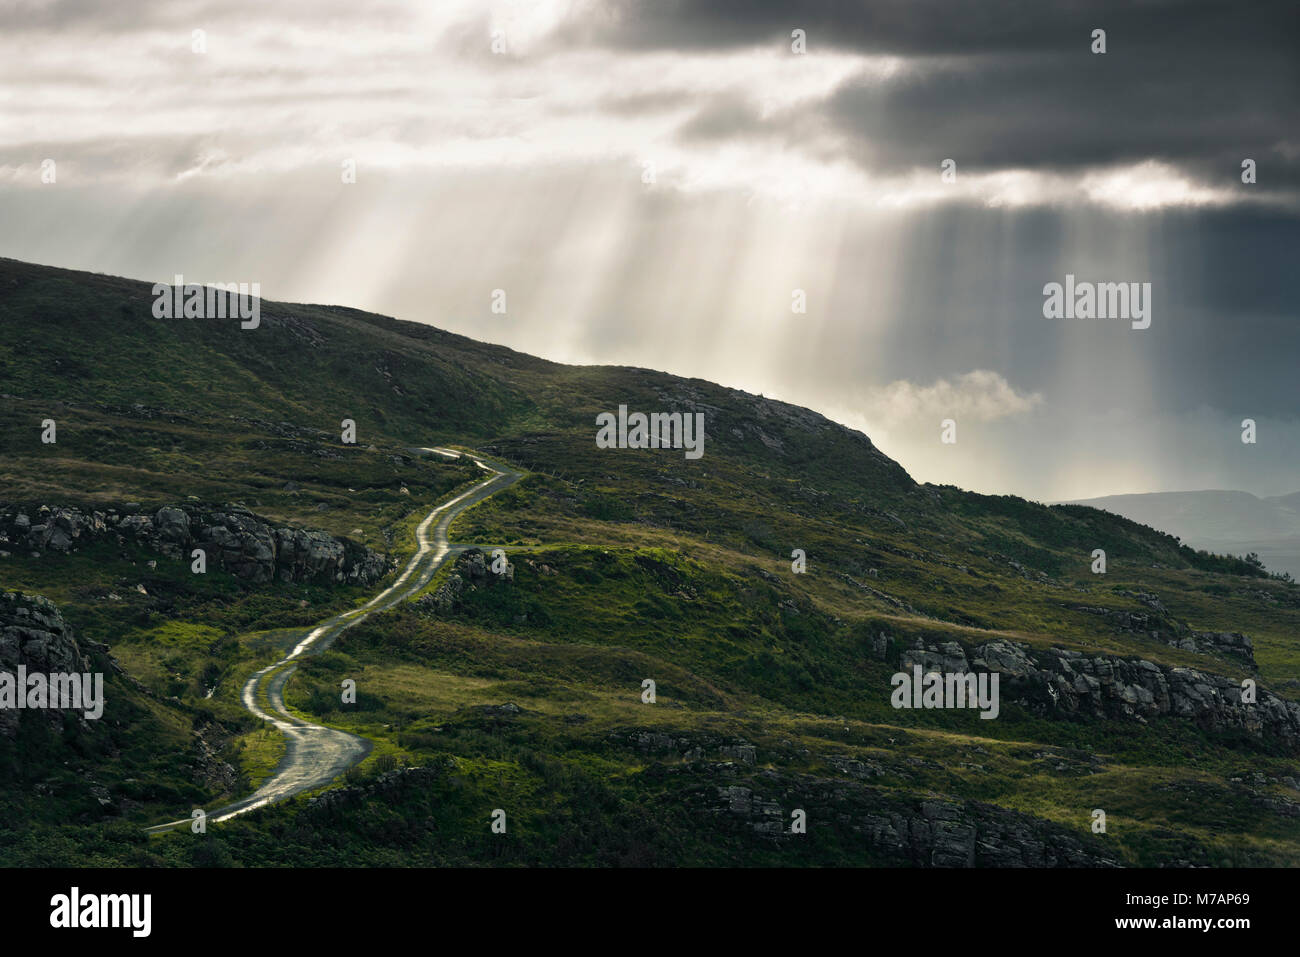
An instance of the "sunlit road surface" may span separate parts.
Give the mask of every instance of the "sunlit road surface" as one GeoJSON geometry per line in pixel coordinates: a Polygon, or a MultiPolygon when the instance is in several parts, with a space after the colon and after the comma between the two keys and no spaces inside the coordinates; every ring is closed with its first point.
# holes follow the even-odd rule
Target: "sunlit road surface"
{"type": "MultiPolygon", "coordinates": [[[[469,452],[463,454],[492,475],[429,513],[416,529],[417,549],[396,581],[361,607],[340,614],[310,630],[285,658],[253,674],[242,689],[242,703],[252,714],[275,725],[286,737],[286,752],[272,776],[253,794],[208,814],[209,822],[219,822],[325,785],[364,758],[371,751],[371,741],[349,733],[304,721],[287,712],[282,691],[301,658],[317,654],[329,647],[340,633],[368,618],[373,612],[386,610],[407,599],[425,587],[448,556],[465,548],[448,543],[448,530],[453,520],[467,509],[520,479],[522,472],[487,464],[469,452]]],[[[160,832],[192,823],[192,817],[148,828],[148,832],[160,832]]],[[[438,447],[415,450],[434,453],[450,458],[460,458],[462,453],[438,447]]]]}

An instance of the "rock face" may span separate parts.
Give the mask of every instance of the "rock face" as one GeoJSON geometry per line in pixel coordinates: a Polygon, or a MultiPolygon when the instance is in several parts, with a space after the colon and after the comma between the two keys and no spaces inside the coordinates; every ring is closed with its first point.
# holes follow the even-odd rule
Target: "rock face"
{"type": "Polygon", "coordinates": [[[882,864],[933,867],[1091,867],[1119,865],[1103,848],[1091,847],[1065,827],[1027,815],[978,802],[965,803],[900,797],[896,792],[863,783],[886,772],[879,765],[846,755],[824,755],[822,760],[846,779],[758,768],[756,747],[743,739],[727,738],[708,732],[668,732],[645,729],[618,729],[607,736],[612,744],[641,752],[653,760],[646,773],[652,777],[687,777],[688,804],[717,819],[720,825],[771,840],[803,840],[791,833],[793,810],[805,810],[809,832],[826,827],[839,832],[841,842],[861,846],[882,864]]]}
{"type": "Polygon", "coordinates": [[[1031,649],[1028,645],[998,639],[975,647],[971,656],[957,641],[926,645],[903,652],[900,665],[908,671],[915,662],[926,671],[999,672],[1002,700],[1016,702],[1038,715],[1126,719],[1142,722],[1161,717],[1183,717],[1210,731],[1243,730],[1256,735],[1275,738],[1294,750],[1300,750],[1300,705],[1258,688],[1255,703],[1243,702],[1242,684],[1229,678],[1189,668],[1160,665],[1147,660],[1058,649],[1031,649]]]}
{"type": "Polygon", "coordinates": [[[436,614],[453,611],[461,604],[464,593],[481,588],[488,588],[514,580],[514,566],[508,563],[500,574],[492,572],[490,559],[479,548],[468,548],[458,557],[448,578],[433,594],[424,596],[413,604],[419,610],[436,614]]]}
{"type": "Polygon", "coordinates": [[[1170,644],[1188,651],[1203,653],[1208,652],[1237,657],[1247,662],[1254,668],[1253,643],[1249,637],[1241,633],[1193,631],[1171,640],[1170,644]]]}
{"type": "Polygon", "coordinates": [[[225,794],[233,792],[239,782],[239,775],[233,765],[221,759],[219,748],[206,736],[205,731],[220,731],[216,728],[205,728],[192,731],[194,742],[191,771],[194,781],[213,794],[225,794]]]}
{"type": "Polygon", "coordinates": [[[332,789],[309,799],[306,804],[305,815],[311,819],[322,820],[351,813],[365,801],[374,798],[393,800],[407,793],[425,793],[447,775],[448,766],[425,766],[393,769],[380,774],[372,781],[363,784],[332,789]]]}
{"type": "Polygon", "coordinates": [[[612,743],[637,750],[642,753],[659,757],[678,757],[687,762],[703,761],[709,754],[748,766],[755,765],[758,757],[756,746],[742,738],[726,738],[707,732],[695,732],[672,735],[664,732],[641,729],[618,729],[609,733],[608,738],[612,743]]]}
{"type": "Polygon", "coordinates": [[[0,549],[7,545],[35,552],[70,552],[87,543],[112,536],[119,542],[130,539],[173,560],[189,562],[192,549],[204,549],[209,568],[220,568],[249,583],[260,584],[273,581],[371,584],[388,572],[387,558],[357,543],[322,532],[291,527],[274,527],[242,506],[230,505],[217,509],[194,505],[161,507],[153,514],[109,510],[86,513],[74,508],[43,506],[30,515],[18,508],[0,506],[0,549]]]}
{"type": "MultiPolygon", "coordinates": [[[[87,658],[55,605],[44,597],[0,592],[0,671],[16,674],[18,666],[24,665],[30,673],[87,673],[92,670],[87,658]]],[[[63,712],[56,710],[35,711],[0,709],[0,736],[11,738],[16,734],[21,716],[25,714],[42,715],[52,722],[62,724],[63,712]]]]}
{"type": "Polygon", "coordinates": [[[1115,867],[1120,864],[1099,846],[1094,846],[1057,824],[989,804],[900,797],[854,780],[840,780],[763,771],[752,781],[730,783],[724,780],[737,774],[733,765],[693,766],[675,771],[705,778],[723,777],[724,783],[702,784],[691,790],[689,799],[724,825],[775,840],[806,840],[791,833],[792,810],[804,810],[809,835],[822,828],[839,832],[842,841],[856,843],[884,864],[935,867],[1115,867]]]}
{"type": "Polygon", "coordinates": [[[1147,607],[1149,612],[1139,612],[1084,605],[1066,605],[1072,609],[1105,618],[1119,631],[1143,635],[1181,649],[1197,653],[1211,653],[1233,657],[1245,662],[1252,668],[1256,667],[1253,651],[1253,642],[1248,636],[1238,633],[1197,631],[1170,614],[1158,596],[1143,592],[1121,592],[1147,607]]]}

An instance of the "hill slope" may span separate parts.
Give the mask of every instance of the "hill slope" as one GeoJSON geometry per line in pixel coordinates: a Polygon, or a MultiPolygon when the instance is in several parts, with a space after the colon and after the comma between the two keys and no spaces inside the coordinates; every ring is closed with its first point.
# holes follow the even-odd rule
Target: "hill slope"
{"type": "Polygon", "coordinates": [[[966,865],[1295,863],[1300,857],[1300,648],[1300,592],[1244,561],[1193,551],[1170,536],[1111,513],[917,484],[864,436],[806,410],[705,382],[641,369],[562,366],[416,324],[339,308],[263,302],[260,328],[242,331],[237,321],[154,319],[150,284],[0,260],[0,513],[15,516],[0,547],[0,589],[51,599],[77,640],[117,660],[103,723],[57,727],[27,719],[0,746],[5,775],[0,858],[14,863],[103,861],[190,864],[536,863],[966,865]],[[280,738],[241,709],[237,689],[302,627],[356,605],[390,581],[248,580],[224,567],[204,576],[119,523],[60,548],[30,549],[30,526],[57,514],[140,514],[197,500],[210,513],[233,502],[264,525],[314,529],[397,560],[409,552],[414,518],[473,478],[472,468],[411,451],[434,445],[474,447],[531,473],[458,519],[451,538],[507,548],[511,578],[486,574],[475,552],[438,574],[422,599],[373,617],[298,669],[284,695],[291,709],[376,742],[370,758],[337,788],[192,835],[143,836],[139,828],[249,792],[279,759],[280,738]],[[997,719],[965,709],[895,709],[891,676],[912,666],[1001,677],[997,719]],[[705,415],[705,454],[596,447],[596,416],[618,410],[705,415]],[[508,840],[488,830],[493,808],[508,810],[508,840]],[[1259,683],[1258,703],[1240,701],[1243,678],[1259,683]],[[356,422],[357,444],[340,441],[344,418],[356,422]],[[807,834],[790,833],[794,810],[806,812],[807,834]],[[357,681],[356,702],[340,700],[343,679],[357,681]],[[1094,808],[1107,811],[1107,832],[1093,833],[1094,808]],[[53,418],[58,442],[42,443],[43,420],[53,418]],[[1106,551],[1106,573],[1092,573],[1094,549],[1106,551]]]}

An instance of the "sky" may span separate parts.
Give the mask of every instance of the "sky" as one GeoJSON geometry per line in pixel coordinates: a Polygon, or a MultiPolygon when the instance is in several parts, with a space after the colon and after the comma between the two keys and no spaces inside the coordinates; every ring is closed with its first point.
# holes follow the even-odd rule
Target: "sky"
{"type": "Polygon", "coordinates": [[[1300,24],[1294,3],[824,0],[798,4],[734,0],[479,2],[0,0],[0,256],[155,281],[257,282],[268,299],[341,304],[421,322],[563,362],[633,365],[701,378],[807,406],[863,432],[919,480],[1051,501],[1136,492],[1226,488],[1273,496],[1300,490],[1300,325],[1294,292],[1300,236],[1300,24]],[[1046,318],[1045,286],[1076,282],[1149,284],[1150,327],[1121,318],[1046,318]],[[1255,420],[1256,442],[1241,442],[1245,418],[1255,420]],[[956,442],[942,442],[944,419],[954,421],[956,442]]]}

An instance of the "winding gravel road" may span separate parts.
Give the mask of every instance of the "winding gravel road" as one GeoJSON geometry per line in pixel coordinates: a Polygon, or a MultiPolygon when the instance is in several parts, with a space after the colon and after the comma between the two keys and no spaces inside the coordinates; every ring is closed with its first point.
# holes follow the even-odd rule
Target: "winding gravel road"
{"type": "MultiPolygon", "coordinates": [[[[365,605],[333,617],[309,631],[285,658],[253,674],[242,689],[242,703],[252,714],[275,725],[286,737],[286,752],[271,777],[253,794],[208,814],[208,821],[219,822],[322,786],[362,760],[371,751],[371,742],[353,734],[304,721],[290,714],[283,701],[283,690],[301,658],[319,653],[329,647],[340,633],[368,618],[374,612],[388,609],[422,590],[449,555],[466,547],[450,545],[447,532],[452,521],[468,508],[519,480],[522,472],[486,464],[472,453],[463,453],[492,476],[431,511],[416,529],[417,549],[396,581],[365,605]]],[[[191,817],[148,828],[149,832],[160,832],[192,823],[191,817]]],[[[450,458],[460,458],[462,453],[438,447],[414,450],[434,453],[450,458]]]]}

